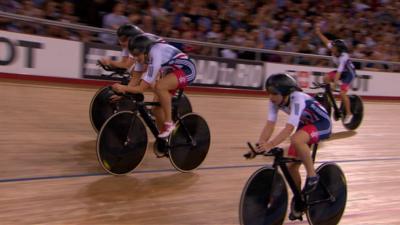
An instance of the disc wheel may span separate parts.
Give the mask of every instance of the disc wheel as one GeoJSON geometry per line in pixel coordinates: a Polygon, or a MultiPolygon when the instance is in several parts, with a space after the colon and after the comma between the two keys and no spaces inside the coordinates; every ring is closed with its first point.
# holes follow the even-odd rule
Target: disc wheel
{"type": "Polygon", "coordinates": [[[144,124],[141,119],[132,112],[128,111],[123,111],[115,114],[106,121],[99,133],[97,143],[97,153],[98,159],[103,168],[109,173],[116,175],[126,174],[132,171],[139,165],[143,158],[147,147],[147,133],[144,124]]]}
{"type": "Polygon", "coordinates": [[[346,180],[344,174],[338,165],[331,163],[325,163],[320,166],[316,171],[320,178],[318,185],[315,191],[310,194],[307,199],[307,204],[309,205],[306,211],[308,221],[312,225],[334,225],[338,224],[344,212],[346,204],[347,198],[347,187],[346,180]]]}
{"type": "Polygon", "coordinates": [[[182,172],[186,172],[195,169],[203,162],[207,155],[210,145],[210,133],[209,128],[205,120],[200,116],[194,113],[190,113],[183,116],[179,119],[177,123],[176,128],[171,135],[169,141],[170,145],[169,152],[169,158],[173,166],[178,170],[182,172]]]}
{"type": "Polygon", "coordinates": [[[288,202],[288,195],[286,186],[281,174],[270,167],[266,166],[254,172],[247,182],[242,192],[239,207],[239,217],[241,225],[280,225],[284,223],[288,202]]]}

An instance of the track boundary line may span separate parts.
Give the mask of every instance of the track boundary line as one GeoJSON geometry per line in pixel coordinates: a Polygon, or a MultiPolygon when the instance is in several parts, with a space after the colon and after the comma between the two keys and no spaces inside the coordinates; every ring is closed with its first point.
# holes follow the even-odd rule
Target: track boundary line
{"type": "MultiPolygon", "coordinates": [[[[74,174],[70,175],[52,176],[24,177],[26,178],[12,178],[0,179],[0,183],[24,182],[25,181],[49,180],[61,179],[76,178],[84,177],[103,176],[112,176],[107,173],[89,173],[85,174],[74,174]]],[[[316,161],[316,163],[321,164],[326,162],[345,163],[361,162],[382,161],[400,161],[400,157],[393,157],[389,158],[378,158],[364,159],[342,160],[330,160],[316,161]]],[[[255,164],[251,165],[241,165],[219,166],[213,166],[201,167],[196,170],[214,170],[233,169],[248,168],[259,167],[264,166],[269,164],[255,164]]],[[[172,169],[161,169],[143,170],[133,171],[132,174],[156,173],[177,172],[175,169],[171,168],[172,169]]]]}

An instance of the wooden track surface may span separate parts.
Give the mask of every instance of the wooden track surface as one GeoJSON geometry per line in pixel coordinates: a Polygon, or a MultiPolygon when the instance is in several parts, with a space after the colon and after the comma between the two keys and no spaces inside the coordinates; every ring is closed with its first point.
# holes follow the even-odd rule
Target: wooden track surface
{"type": "MultiPolygon", "coordinates": [[[[152,152],[153,136],[148,132],[150,140],[146,156],[139,168],[128,176],[116,177],[104,173],[96,158],[96,135],[91,126],[88,114],[89,103],[97,89],[91,88],[22,83],[2,80],[0,84],[1,99],[0,104],[0,224],[238,224],[238,205],[242,189],[249,176],[259,167],[271,161],[264,158],[245,160],[241,155],[246,152],[246,141],[256,141],[266,119],[267,107],[267,98],[201,95],[188,94],[195,111],[204,116],[210,126],[212,142],[209,154],[200,168],[193,172],[184,174],[174,170],[167,158],[157,159],[152,152]]],[[[345,173],[348,185],[348,198],[347,207],[340,224],[353,225],[400,224],[400,176],[399,121],[400,104],[392,102],[365,102],[365,118],[360,128],[354,132],[345,130],[339,121],[334,123],[334,136],[320,145],[316,165],[326,161],[336,161],[345,173]]],[[[307,224],[307,222],[288,222],[284,224],[307,224]]]]}

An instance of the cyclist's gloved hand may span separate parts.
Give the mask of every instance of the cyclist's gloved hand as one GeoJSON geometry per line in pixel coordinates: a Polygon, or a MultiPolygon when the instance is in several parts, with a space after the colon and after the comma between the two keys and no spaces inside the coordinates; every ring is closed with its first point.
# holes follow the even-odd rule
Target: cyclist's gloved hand
{"type": "Polygon", "coordinates": [[[268,151],[275,146],[270,142],[262,142],[260,143],[256,143],[256,150],[258,153],[262,153],[268,151]]]}
{"type": "Polygon", "coordinates": [[[122,85],[118,83],[116,83],[112,85],[112,88],[115,92],[124,94],[126,91],[126,85],[122,85]]]}
{"type": "Polygon", "coordinates": [[[114,95],[116,94],[112,95],[109,99],[111,103],[113,103],[117,102],[122,99],[122,96],[118,95],[114,95]]]}

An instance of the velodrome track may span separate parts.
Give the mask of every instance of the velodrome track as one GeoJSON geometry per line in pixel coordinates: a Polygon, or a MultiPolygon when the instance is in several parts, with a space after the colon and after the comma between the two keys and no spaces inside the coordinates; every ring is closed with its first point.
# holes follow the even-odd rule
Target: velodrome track
{"type": "MultiPolygon", "coordinates": [[[[96,135],[91,126],[88,114],[89,103],[98,87],[0,79],[0,147],[1,151],[0,166],[0,224],[190,224],[238,224],[238,205],[243,185],[254,170],[271,161],[264,158],[245,160],[241,155],[246,152],[246,141],[256,141],[266,120],[267,108],[267,98],[260,96],[244,96],[188,92],[194,111],[202,115],[208,122],[212,137],[210,152],[201,167],[191,173],[178,173],[166,158],[156,158],[152,151],[153,139],[148,131],[150,141],[146,156],[139,168],[127,176],[117,177],[106,174],[96,160],[96,135]]],[[[317,165],[327,161],[336,161],[345,172],[348,186],[348,200],[346,209],[340,224],[347,225],[400,224],[400,158],[399,133],[400,122],[397,118],[400,107],[399,102],[365,101],[365,116],[362,126],[354,132],[345,130],[340,122],[335,122],[332,139],[322,143],[317,156],[317,165]]],[[[278,126],[282,127],[285,116],[280,113],[282,119],[278,126]]],[[[292,222],[286,224],[307,224],[307,222],[292,222]]]]}

